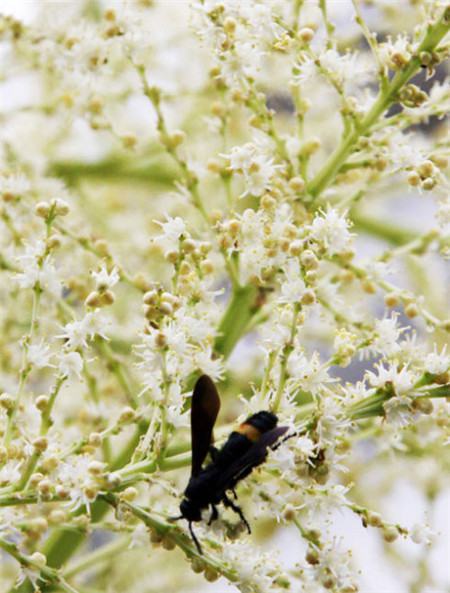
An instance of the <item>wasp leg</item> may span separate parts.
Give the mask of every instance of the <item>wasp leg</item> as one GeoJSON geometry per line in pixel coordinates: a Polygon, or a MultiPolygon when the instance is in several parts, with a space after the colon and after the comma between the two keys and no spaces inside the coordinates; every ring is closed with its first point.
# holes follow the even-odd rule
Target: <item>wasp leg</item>
{"type": "Polygon", "coordinates": [[[218,512],[216,506],[212,504],[211,505],[211,514],[207,524],[209,527],[213,521],[217,520],[218,516],[218,512]]]}
{"type": "Polygon", "coordinates": [[[212,461],[214,462],[216,461],[219,450],[214,445],[210,445],[209,449],[209,453],[212,461]]]}
{"type": "Polygon", "coordinates": [[[200,555],[203,555],[203,552],[200,544],[193,530],[191,521],[189,521],[188,524],[190,533],[193,541],[200,555]]]}
{"type": "Polygon", "coordinates": [[[234,488],[230,488],[230,490],[232,493],[235,500],[237,500],[238,496],[237,498],[237,494],[234,488]]]}
{"type": "Polygon", "coordinates": [[[223,497],[223,501],[225,506],[230,508],[236,513],[237,513],[240,518],[245,525],[247,529],[249,534],[251,533],[251,528],[242,511],[241,508],[232,501],[225,495],[223,497]]]}

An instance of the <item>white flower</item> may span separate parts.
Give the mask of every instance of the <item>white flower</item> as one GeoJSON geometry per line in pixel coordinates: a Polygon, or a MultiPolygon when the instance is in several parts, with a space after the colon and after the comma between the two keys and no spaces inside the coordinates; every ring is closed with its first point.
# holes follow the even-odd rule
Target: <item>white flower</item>
{"type": "Polygon", "coordinates": [[[294,439],[294,445],[295,453],[301,456],[302,459],[305,460],[315,455],[317,448],[317,444],[312,441],[309,437],[305,436],[299,436],[294,439]]]}
{"type": "Polygon", "coordinates": [[[8,461],[0,467],[0,485],[6,484],[10,485],[16,483],[19,479],[21,475],[20,469],[21,463],[14,460],[8,461]]]}
{"type": "Polygon", "coordinates": [[[70,379],[80,379],[83,366],[83,360],[80,354],[73,351],[64,353],[59,356],[59,372],[61,376],[66,376],[70,379]]]}
{"type": "Polygon", "coordinates": [[[75,349],[79,347],[86,348],[88,340],[92,339],[96,335],[100,335],[103,339],[107,339],[103,332],[104,332],[106,324],[104,318],[97,311],[93,312],[88,312],[81,320],[70,322],[64,326],[64,333],[57,337],[66,340],[66,347],[75,349]]]}
{"type": "Polygon", "coordinates": [[[178,251],[180,238],[186,235],[186,228],[184,220],[179,217],[172,218],[167,216],[167,221],[163,223],[158,221],[154,221],[162,227],[163,233],[157,237],[153,238],[153,242],[161,248],[165,254],[172,251],[178,251]]]}
{"type": "Polygon", "coordinates": [[[306,289],[302,276],[298,259],[291,258],[287,260],[284,268],[284,272],[286,279],[281,285],[281,295],[278,302],[285,303],[299,303],[306,289]]]}
{"type": "Polygon", "coordinates": [[[166,417],[168,422],[177,430],[181,428],[188,428],[190,425],[190,420],[189,411],[182,413],[179,406],[170,405],[166,409],[166,417]]]}
{"type": "Polygon", "coordinates": [[[344,215],[340,215],[336,209],[332,208],[328,208],[326,212],[318,213],[309,228],[310,232],[309,236],[316,241],[324,245],[329,255],[333,255],[347,251],[351,246],[352,240],[352,236],[348,229],[349,224],[344,215]]]}
{"type": "Polygon", "coordinates": [[[119,273],[117,267],[113,267],[113,268],[109,273],[106,266],[107,265],[103,264],[98,272],[91,272],[92,275],[96,283],[96,289],[103,290],[110,289],[118,282],[120,278],[119,273]]]}
{"type": "Polygon", "coordinates": [[[29,179],[25,175],[20,173],[8,175],[0,175],[0,193],[5,194],[11,194],[15,196],[20,196],[24,194],[30,190],[31,186],[29,179]]]}
{"type": "Polygon", "coordinates": [[[202,373],[209,375],[212,379],[216,381],[220,380],[223,376],[223,361],[219,358],[213,358],[212,352],[212,348],[208,347],[207,349],[203,350],[196,351],[194,354],[194,363],[196,367],[202,371],[202,373]]]}
{"type": "Polygon", "coordinates": [[[35,367],[39,369],[46,368],[44,367],[52,366],[49,362],[52,356],[49,345],[42,341],[38,344],[31,344],[28,348],[27,358],[29,363],[35,367]]]}
{"type": "Polygon", "coordinates": [[[384,388],[388,384],[392,385],[396,394],[398,395],[402,395],[412,390],[413,387],[416,382],[416,376],[405,366],[398,370],[398,368],[395,364],[391,364],[385,367],[380,363],[375,366],[377,373],[376,374],[371,371],[366,372],[365,377],[371,386],[377,388],[384,388]]]}
{"type": "Polygon", "coordinates": [[[434,538],[435,538],[436,534],[428,525],[415,524],[410,531],[410,536],[412,541],[417,544],[424,544],[428,546],[432,543],[434,538]]]}
{"type": "Polygon", "coordinates": [[[51,260],[51,256],[47,255],[42,261],[42,256],[45,252],[45,244],[41,241],[37,241],[35,245],[26,247],[25,253],[17,257],[19,264],[23,271],[15,275],[15,279],[21,288],[33,288],[38,285],[42,289],[47,291],[54,296],[60,296],[62,288],[57,272],[51,260]]]}
{"type": "Polygon", "coordinates": [[[394,426],[401,427],[405,426],[410,423],[413,417],[412,404],[412,399],[409,397],[404,395],[402,396],[395,396],[388,399],[383,405],[387,421],[394,426]]]}
{"type": "Polygon", "coordinates": [[[424,367],[429,373],[437,375],[445,373],[449,369],[450,365],[450,355],[446,354],[447,345],[444,346],[440,354],[438,354],[435,344],[433,352],[428,354],[425,358],[424,367]]]}
{"type": "Polygon", "coordinates": [[[251,194],[257,196],[261,196],[266,190],[270,188],[271,180],[276,170],[279,166],[274,164],[272,159],[269,155],[265,153],[263,148],[258,146],[254,143],[248,143],[242,146],[237,146],[233,147],[228,155],[221,155],[229,159],[230,167],[235,171],[244,175],[246,189],[241,197],[251,194]]]}
{"type": "Polygon", "coordinates": [[[319,393],[324,385],[337,380],[330,377],[326,367],[320,363],[320,356],[318,352],[314,352],[310,358],[307,358],[305,354],[296,348],[290,355],[288,361],[288,366],[289,378],[288,384],[292,382],[297,386],[301,387],[305,391],[315,394],[319,393]]]}
{"type": "Polygon", "coordinates": [[[398,342],[400,336],[405,330],[405,328],[401,328],[397,326],[398,314],[392,314],[391,317],[375,321],[375,339],[373,340],[372,347],[378,352],[387,356],[392,356],[400,351],[400,346],[398,342]]]}

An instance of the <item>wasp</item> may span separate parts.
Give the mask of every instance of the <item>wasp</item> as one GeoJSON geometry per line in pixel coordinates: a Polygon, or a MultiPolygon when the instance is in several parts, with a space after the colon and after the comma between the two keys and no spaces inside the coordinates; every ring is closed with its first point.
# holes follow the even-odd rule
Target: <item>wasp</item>
{"type": "Polygon", "coordinates": [[[212,379],[206,375],[202,375],[197,381],[194,387],[191,404],[191,448],[192,452],[191,473],[180,507],[181,515],[172,519],[177,520],[183,518],[188,521],[189,531],[199,553],[202,554],[202,549],[192,527],[192,523],[201,521],[203,509],[211,508],[208,525],[218,518],[217,506],[221,503],[234,511],[245,525],[250,534],[250,526],[241,509],[226,493],[231,492],[236,501],[237,497],[234,489],[238,482],[250,474],[252,470],[264,462],[267,456],[269,448],[276,448],[278,440],[288,431],[288,426],[277,426],[278,420],[276,415],[268,411],[260,411],[250,416],[235,430],[229,436],[220,449],[213,446],[213,429],[220,407],[220,397],[212,379]],[[203,466],[209,452],[211,462],[203,466]]]}

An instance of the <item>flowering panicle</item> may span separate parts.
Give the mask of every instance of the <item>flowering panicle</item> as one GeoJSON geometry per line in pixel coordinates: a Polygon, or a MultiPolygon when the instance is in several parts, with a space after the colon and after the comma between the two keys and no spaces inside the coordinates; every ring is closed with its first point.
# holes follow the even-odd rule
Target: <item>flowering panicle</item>
{"type": "Polygon", "coordinates": [[[22,20],[0,9],[0,123],[0,590],[6,593],[110,591],[195,590],[221,577],[242,593],[284,591],[357,593],[359,588],[402,590],[449,589],[430,561],[444,551],[441,496],[448,490],[450,357],[446,343],[450,328],[445,264],[450,255],[449,152],[444,129],[450,94],[443,60],[448,56],[449,8],[438,0],[419,2],[310,2],[275,0],[134,1],[41,3],[22,20]],[[192,462],[190,430],[206,433],[209,427],[190,427],[192,388],[203,373],[214,381],[222,399],[214,430],[214,447],[220,449],[231,435],[229,463],[216,460],[212,447],[204,462],[209,469],[195,477],[214,510],[201,507],[203,521],[176,522],[192,462]],[[266,449],[249,417],[262,411],[274,413],[284,436],[266,449]],[[355,549],[376,548],[386,581],[378,582],[355,549]],[[415,555],[406,546],[388,547],[401,537],[417,545],[415,555]],[[354,519],[351,530],[341,530],[342,520],[354,519]],[[244,514],[255,534],[246,534],[244,514]]]}

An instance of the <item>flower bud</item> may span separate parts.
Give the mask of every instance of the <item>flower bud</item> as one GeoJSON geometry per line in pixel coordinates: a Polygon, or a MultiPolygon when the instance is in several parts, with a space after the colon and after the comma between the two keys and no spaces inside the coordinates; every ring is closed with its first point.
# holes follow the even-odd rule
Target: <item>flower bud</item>
{"type": "Polygon", "coordinates": [[[42,568],[46,566],[47,562],[46,556],[43,554],[39,552],[34,552],[34,553],[30,555],[28,559],[30,563],[37,567],[38,568],[42,568]]]}
{"type": "Polygon", "coordinates": [[[29,483],[31,487],[35,487],[44,477],[44,475],[40,472],[34,472],[30,477],[29,483]]]}
{"type": "Polygon", "coordinates": [[[386,294],[384,298],[385,305],[389,307],[394,307],[398,305],[399,303],[399,297],[396,293],[392,292],[387,294],[386,294]]]}
{"type": "Polygon", "coordinates": [[[99,292],[95,291],[92,291],[85,300],[85,305],[92,308],[97,308],[101,306],[102,297],[99,292]]]}
{"type": "Polygon", "coordinates": [[[42,201],[37,203],[35,207],[35,214],[42,218],[47,218],[50,212],[50,206],[48,202],[42,201]]]}
{"type": "Polygon", "coordinates": [[[41,453],[45,451],[47,449],[48,445],[48,441],[47,437],[43,436],[40,436],[33,441],[33,446],[37,452],[41,453]]]}
{"type": "Polygon", "coordinates": [[[51,524],[56,525],[63,523],[66,520],[67,516],[65,512],[61,509],[53,509],[50,513],[48,518],[51,524]]]}
{"type": "Polygon", "coordinates": [[[163,313],[165,315],[172,315],[173,311],[173,308],[171,304],[167,302],[162,302],[159,308],[162,314],[163,313]]]}
{"type": "Polygon", "coordinates": [[[429,191],[433,189],[435,187],[436,183],[436,181],[431,177],[426,177],[422,182],[421,186],[425,191],[429,191]]]}
{"type": "Polygon", "coordinates": [[[309,545],[307,552],[305,556],[306,561],[311,565],[316,565],[320,563],[320,558],[319,553],[317,549],[310,546],[309,545]]]}
{"type": "Polygon", "coordinates": [[[54,208],[56,214],[62,216],[64,216],[68,214],[70,210],[69,205],[63,200],[58,198],[54,200],[53,200],[51,204],[52,208],[54,208]]]}
{"type": "Polygon", "coordinates": [[[205,579],[209,582],[213,582],[217,580],[220,576],[217,571],[212,568],[208,566],[205,568],[204,575],[205,579]]]}
{"type": "Polygon", "coordinates": [[[127,502],[133,502],[136,498],[138,496],[138,492],[136,488],[132,487],[127,487],[121,494],[121,498],[127,502]]]}
{"type": "Polygon", "coordinates": [[[94,432],[89,435],[88,440],[88,444],[94,447],[96,447],[100,446],[102,442],[102,438],[100,433],[94,432]]]}
{"type": "Polygon", "coordinates": [[[69,490],[64,486],[62,485],[57,485],[55,489],[55,491],[58,497],[62,499],[66,499],[69,498],[70,494],[69,490]]]}
{"type": "Polygon", "coordinates": [[[419,313],[419,310],[416,304],[411,302],[405,308],[405,313],[407,317],[412,318],[416,317],[419,313]]]}
{"type": "Polygon", "coordinates": [[[302,27],[298,32],[298,38],[304,43],[308,43],[313,39],[314,35],[314,30],[309,27],[302,27]]]}
{"type": "Polygon", "coordinates": [[[382,530],[383,538],[386,542],[391,543],[395,541],[398,538],[399,534],[397,528],[393,526],[384,526],[382,530]]]}
{"type": "Polygon", "coordinates": [[[194,557],[191,562],[191,567],[194,573],[200,574],[205,569],[205,565],[203,561],[196,557],[194,557]]]}
{"type": "Polygon", "coordinates": [[[153,544],[157,545],[161,543],[163,539],[162,535],[157,531],[153,529],[151,529],[150,532],[150,540],[153,544]]]}
{"type": "Polygon", "coordinates": [[[419,412],[427,415],[432,413],[434,408],[433,406],[433,402],[428,398],[424,397],[420,397],[413,399],[412,406],[413,409],[419,412]]]}
{"type": "Polygon", "coordinates": [[[147,291],[144,295],[143,300],[146,305],[153,305],[157,303],[158,297],[158,292],[154,289],[147,291]]]}
{"type": "Polygon", "coordinates": [[[46,243],[48,247],[48,249],[53,249],[57,248],[61,246],[61,238],[58,234],[53,234],[47,239],[46,243]]]}
{"type": "Polygon", "coordinates": [[[44,533],[48,528],[48,523],[45,517],[36,517],[30,522],[30,526],[32,530],[38,533],[44,533]]]}
{"type": "Polygon", "coordinates": [[[4,408],[5,410],[9,411],[13,409],[15,404],[15,398],[11,395],[5,392],[0,395],[0,407],[4,408]]]}
{"type": "Polygon", "coordinates": [[[203,261],[202,261],[200,265],[201,271],[206,275],[208,275],[214,272],[214,266],[211,260],[207,259],[203,261]]]}
{"type": "Polygon", "coordinates": [[[115,296],[113,292],[110,290],[105,290],[105,291],[101,293],[100,304],[108,306],[113,304],[115,300],[115,296]]]}
{"type": "Polygon", "coordinates": [[[88,464],[88,472],[92,475],[94,476],[98,476],[102,474],[105,468],[105,464],[99,461],[95,460],[94,460],[88,464]]]}
{"type": "Polygon", "coordinates": [[[315,301],[315,295],[313,291],[311,290],[306,290],[302,296],[301,299],[301,303],[304,305],[310,305],[314,303],[315,301]]]}
{"type": "Polygon", "coordinates": [[[366,278],[362,281],[361,285],[364,291],[368,294],[372,294],[376,293],[376,285],[370,280],[366,278]]]}
{"type": "Polygon", "coordinates": [[[162,540],[162,547],[166,550],[173,550],[176,546],[176,545],[175,541],[171,538],[167,536],[164,536],[162,540]]]}
{"type": "Polygon", "coordinates": [[[319,263],[317,258],[313,252],[313,251],[312,251],[308,249],[301,253],[300,260],[304,268],[308,270],[314,270],[318,268],[319,263]]]}
{"type": "Polygon", "coordinates": [[[283,512],[283,518],[287,521],[292,521],[295,517],[296,513],[295,509],[292,505],[288,504],[284,507],[283,512]]]}
{"type": "Polygon", "coordinates": [[[49,494],[51,490],[52,486],[51,481],[45,478],[41,480],[38,482],[37,487],[40,493],[45,496],[49,494]]]}
{"type": "Polygon", "coordinates": [[[412,171],[408,174],[407,178],[408,184],[412,186],[412,187],[416,187],[420,185],[421,181],[421,177],[416,171],[412,171]]]}
{"type": "Polygon", "coordinates": [[[130,407],[128,406],[123,408],[120,414],[119,418],[119,422],[120,424],[124,424],[129,423],[135,420],[136,416],[136,415],[135,411],[130,407]]]}
{"type": "Polygon", "coordinates": [[[94,241],[94,246],[99,255],[105,257],[110,255],[109,245],[108,244],[106,240],[102,239],[98,239],[94,241]]]}
{"type": "Polygon", "coordinates": [[[368,511],[366,516],[367,522],[367,524],[373,527],[381,527],[383,526],[383,522],[380,514],[372,511],[368,511]]]}
{"type": "Polygon", "coordinates": [[[292,190],[297,193],[303,192],[305,188],[305,183],[302,177],[297,176],[292,178],[289,181],[289,185],[292,190]]]}

